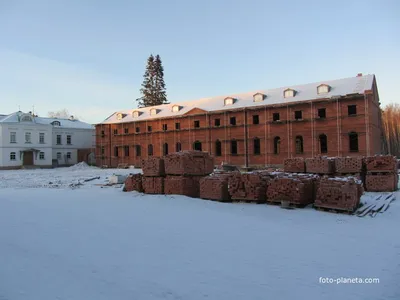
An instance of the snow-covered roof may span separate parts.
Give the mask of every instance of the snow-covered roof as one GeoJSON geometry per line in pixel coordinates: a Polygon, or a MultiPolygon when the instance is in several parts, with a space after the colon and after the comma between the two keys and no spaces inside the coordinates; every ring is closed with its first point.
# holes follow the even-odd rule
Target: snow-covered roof
{"type": "Polygon", "coordinates": [[[261,90],[233,95],[229,95],[206,98],[195,100],[143,108],[123,110],[114,113],[100,124],[123,123],[155,119],[168,117],[181,116],[196,108],[210,112],[236,109],[241,108],[273,105],[329,98],[337,96],[344,96],[350,94],[362,94],[367,90],[371,90],[374,78],[374,74],[369,75],[312,83],[301,85],[287,86],[275,89],[261,90]],[[318,86],[326,84],[329,88],[327,93],[318,93],[318,86]],[[287,97],[291,93],[284,95],[286,90],[294,90],[294,97],[287,97]],[[233,104],[225,105],[225,99],[233,98],[233,104]],[[254,95],[261,94],[265,96],[255,101],[254,95]],[[179,110],[173,112],[171,107],[179,105],[179,110]],[[150,114],[151,109],[157,109],[157,114],[150,114]],[[136,110],[140,114],[133,114],[136,110]]]}
{"type": "Polygon", "coordinates": [[[0,115],[0,123],[27,123],[23,120],[24,116],[31,117],[33,123],[43,125],[53,125],[52,122],[59,122],[60,125],[55,127],[65,128],[86,129],[94,129],[94,126],[90,124],[74,119],[49,118],[41,117],[34,117],[30,114],[19,111],[8,115],[0,115]]]}

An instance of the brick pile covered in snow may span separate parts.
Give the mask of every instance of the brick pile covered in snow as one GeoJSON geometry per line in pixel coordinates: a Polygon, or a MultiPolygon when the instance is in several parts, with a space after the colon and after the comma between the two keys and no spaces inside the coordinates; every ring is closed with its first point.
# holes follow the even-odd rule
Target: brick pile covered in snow
{"type": "Polygon", "coordinates": [[[214,159],[208,153],[199,151],[181,151],[183,152],[178,152],[167,155],[164,159],[166,177],[165,182],[165,194],[175,194],[184,195],[192,197],[200,197],[200,182],[201,178],[212,173],[214,169],[214,159]]]}
{"type": "Polygon", "coordinates": [[[327,157],[323,156],[319,156],[319,157],[310,158],[306,158],[305,162],[306,166],[306,169],[307,173],[324,174],[333,174],[335,171],[335,162],[334,158],[327,157]]]}
{"type": "Polygon", "coordinates": [[[142,174],[129,174],[125,181],[124,190],[124,191],[128,192],[132,191],[143,192],[142,178],[142,174]]]}
{"type": "Polygon", "coordinates": [[[397,166],[398,163],[396,157],[388,155],[383,156],[376,156],[366,157],[365,160],[366,169],[367,173],[365,182],[365,186],[367,191],[376,192],[386,192],[393,191],[397,190],[398,180],[397,166]]]}
{"type": "Polygon", "coordinates": [[[314,202],[314,196],[315,194],[314,189],[315,183],[319,177],[307,174],[286,174],[277,177],[271,180],[268,185],[266,194],[267,198],[267,202],[276,203],[287,202],[292,205],[305,206],[314,202]]]}
{"type": "Polygon", "coordinates": [[[362,182],[354,178],[349,177],[347,178],[340,178],[336,177],[330,178],[328,176],[324,176],[319,180],[314,206],[318,208],[335,209],[342,211],[354,212],[358,208],[363,191],[362,182]]]}
{"type": "Polygon", "coordinates": [[[304,173],[306,170],[305,166],[305,162],[304,158],[298,157],[296,158],[289,158],[284,160],[284,170],[285,172],[300,173],[304,173]]]}
{"type": "Polygon", "coordinates": [[[229,178],[234,174],[227,172],[220,172],[218,173],[214,173],[208,176],[204,177],[200,179],[200,198],[204,199],[213,200],[224,202],[231,202],[231,197],[229,193],[228,188],[229,178]]]}

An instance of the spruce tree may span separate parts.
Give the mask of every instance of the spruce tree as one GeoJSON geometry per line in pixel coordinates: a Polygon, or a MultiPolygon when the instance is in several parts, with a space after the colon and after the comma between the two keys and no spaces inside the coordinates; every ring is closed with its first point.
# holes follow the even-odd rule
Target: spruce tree
{"type": "Polygon", "coordinates": [[[161,60],[158,54],[154,59],[154,55],[150,55],[147,61],[147,64],[143,82],[140,91],[143,96],[135,100],[138,101],[138,107],[145,107],[159,105],[167,103],[166,94],[165,84],[163,76],[164,76],[164,71],[161,60]]]}
{"type": "Polygon", "coordinates": [[[154,64],[155,78],[155,100],[157,104],[157,105],[164,104],[168,104],[167,100],[166,89],[164,79],[164,68],[163,68],[161,59],[159,55],[158,54],[155,58],[154,64]]]}

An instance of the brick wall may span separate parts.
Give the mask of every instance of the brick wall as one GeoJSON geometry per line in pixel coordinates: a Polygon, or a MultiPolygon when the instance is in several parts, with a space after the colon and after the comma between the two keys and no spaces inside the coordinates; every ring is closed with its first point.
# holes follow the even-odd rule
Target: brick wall
{"type": "Polygon", "coordinates": [[[371,91],[365,99],[363,95],[345,97],[339,100],[323,99],[307,103],[299,103],[286,106],[268,106],[221,112],[205,113],[200,110],[193,110],[184,116],[166,119],[161,119],[121,124],[100,124],[96,126],[97,142],[96,156],[98,165],[116,166],[120,163],[127,163],[133,165],[139,165],[140,160],[148,157],[148,145],[153,145],[153,156],[163,156],[163,144],[168,143],[168,153],[176,152],[176,143],[181,143],[181,150],[193,150],[195,142],[201,142],[201,151],[206,151],[215,157],[215,164],[226,163],[243,166],[270,165],[283,164],[284,158],[297,157],[312,157],[320,154],[328,156],[349,156],[372,155],[381,152],[381,130],[379,105],[376,101],[375,91],[371,91]],[[358,136],[358,152],[351,152],[349,146],[349,132],[356,132],[358,136]],[[327,152],[322,154],[319,139],[322,134],[327,135],[327,152]],[[301,137],[303,141],[302,153],[296,152],[296,137],[301,137]],[[357,105],[357,114],[353,116],[348,116],[348,105],[357,105]],[[279,154],[274,154],[274,141],[276,137],[280,137],[279,154]],[[318,109],[324,108],[326,112],[326,118],[322,119],[318,117],[318,109]],[[237,154],[231,154],[232,140],[236,141],[237,154]],[[302,120],[295,120],[295,111],[302,111],[302,120]],[[254,142],[255,138],[259,139],[259,154],[255,153],[256,148],[254,142]],[[218,140],[221,144],[221,155],[217,154],[216,144],[218,140]],[[273,113],[279,113],[280,121],[273,122],[273,113]],[[253,115],[258,115],[259,124],[253,124],[253,115]],[[140,156],[136,152],[136,144],[141,147],[140,156]],[[175,130],[175,123],[180,123],[180,130],[175,130]],[[235,118],[236,125],[231,125],[231,118],[235,118]],[[215,125],[215,119],[219,119],[220,126],[215,125]],[[366,125],[366,104],[368,104],[367,119],[366,125]],[[167,130],[163,130],[163,124],[167,125],[167,130]],[[367,138],[367,127],[369,131],[369,142],[367,138]],[[148,126],[151,126],[152,131],[148,133],[148,126]],[[198,120],[199,128],[194,127],[198,120]]]}

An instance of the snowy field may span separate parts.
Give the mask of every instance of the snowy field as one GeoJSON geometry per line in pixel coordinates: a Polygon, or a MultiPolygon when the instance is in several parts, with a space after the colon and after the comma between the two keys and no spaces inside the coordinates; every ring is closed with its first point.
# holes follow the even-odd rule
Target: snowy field
{"type": "MultiPolygon", "coordinates": [[[[107,170],[85,167],[72,167],[49,170],[0,171],[0,300],[76,300],[93,300],[202,299],[229,300],[304,299],[311,300],[330,299],[335,300],[358,299],[363,300],[400,299],[400,194],[387,211],[373,218],[342,215],[316,211],[312,209],[283,210],[276,206],[220,203],[178,196],[146,195],[122,192],[122,187],[100,187],[112,173],[125,174],[136,170],[107,170]],[[378,278],[380,283],[366,284],[336,284],[320,283],[320,278],[378,278]],[[70,186],[96,176],[101,178],[74,188],[70,186]]],[[[373,195],[365,194],[362,201],[371,201],[373,195]]]]}

